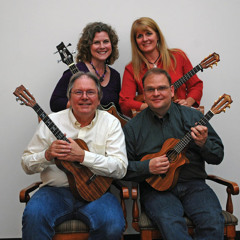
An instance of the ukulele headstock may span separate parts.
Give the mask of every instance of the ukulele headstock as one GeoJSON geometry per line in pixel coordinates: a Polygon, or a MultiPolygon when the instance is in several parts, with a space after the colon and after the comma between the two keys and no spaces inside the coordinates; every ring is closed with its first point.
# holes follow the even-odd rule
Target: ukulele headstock
{"type": "Polygon", "coordinates": [[[32,107],[37,104],[35,99],[29,91],[22,85],[20,85],[20,86],[16,88],[16,89],[13,93],[16,97],[16,101],[20,101],[20,105],[24,105],[32,107]]]}
{"type": "Polygon", "coordinates": [[[220,96],[218,100],[214,102],[213,106],[212,106],[211,110],[214,114],[218,114],[222,112],[222,111],[225,112],[227,107],[230,108],[231,103],[233,102],[230,95],[224,94],[221,96],[220,96]]]}
{"type": "Polygon", "coordinates": [[[217,67],[217,62],[221,61],[220,60],[220,58],[219,54],[218,54],[214,52],[215,53],[213,53],[204,59],[200,64],[203,69],[205,69],[209,67],[213,68],[211,67],[215,64],[217,67]]]}
{"type": "Polygon", "coordinates": [[[60,55],[62,62],[63,62],[69,66],[70,65],[75,61],[73,61],[73,57],[72,55],[67,48],[69,45],[70,46],[72,45],[70,44],[69,43],[67,47],[66,47],[64,43],[62,42],[57,46],[56,47],[60,55]]]}

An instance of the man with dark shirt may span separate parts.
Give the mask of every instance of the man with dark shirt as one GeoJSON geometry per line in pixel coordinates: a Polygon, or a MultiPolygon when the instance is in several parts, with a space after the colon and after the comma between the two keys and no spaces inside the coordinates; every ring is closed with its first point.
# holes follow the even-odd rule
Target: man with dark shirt
{"type": "Polygon", "coordinates": [[[143,78],[144,96],[148,107],[125,125],[124,130],[129,163],[128,168],[128,172],[124,179],[135,181],[140,183],[141,202],[148,216],[158,227],[165,239],[171,240],[176,239],[185,240],[192,239],[188,234],[186,223],[183,216],[185,214],[191,219],[196,227],[195,235],[196,239],[209,240],[217,239],[219,240],[224,238],[224,221],[220,204],[214,192],[205,182],[206,177],[205,166],[205,161],[209,164],[220,164],[223,159],[223,145],[221,140],[209,123],[205,126],[195,124],[202,118],[202,113],[194,109],[176,104],[171,101],[174,95],[174,88],[171,84],[171,79],[167,72],[161,69],[153,68],[146,73],[143,78]],[[161,152],[156,156],[147,158],[143,161],[139,161],[146,155],[156,153],[160,151],[165,141],[170,138],[182,139],[187,132],[191,132],[191,140],[185,152],[186,157],[189,162],[180,167],[180,171],[176,185],[165,191],[160,191],[156,190],[154,184],[145,182],[145,179],[155,175],[163,179],[168,176],[167,173],[171,167],[168,155],[161,152]]]}

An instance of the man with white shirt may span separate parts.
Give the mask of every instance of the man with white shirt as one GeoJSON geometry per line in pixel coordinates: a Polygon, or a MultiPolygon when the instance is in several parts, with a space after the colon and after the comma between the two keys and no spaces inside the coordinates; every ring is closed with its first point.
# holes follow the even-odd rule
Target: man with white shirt
{"type": "Polygon", "coordinates": [[[128,164],[127,160],[124,135],[119,121],[115,117],[108,113],[97,109],[102,95],[101,87],[97,78],[90,73],[84,73],[80,72],[72,76],[68,88],[67,92],[71,107],[68,109],[48,115],[52,120],[66,136],[69,142],[62,140],[57,140],[53,134],[43,122],[40,123],[34,135],[22,157],[22,167],[27,174],[40,173],[42,183],[41,187],[32,197],[25,208],[23,216],[22,240],[37,240],[52,239],[55,233],[54,227],[64,221],[75,218],[84,221],[90,228],[90,239],[120,239],[125,226],[125,223],[121,207],[115,196],[108,192],[104,193],[101,197],[94,201],[88,202],[75,198],[69,187],[67,175],[56,166],[54,158],[64,161],[78,162],[93,172],[93,174],[120,179],[125,176],[128,164]],[[83,149],[72,139],[82,139],[87,144],[89,151],[83,149]]]}

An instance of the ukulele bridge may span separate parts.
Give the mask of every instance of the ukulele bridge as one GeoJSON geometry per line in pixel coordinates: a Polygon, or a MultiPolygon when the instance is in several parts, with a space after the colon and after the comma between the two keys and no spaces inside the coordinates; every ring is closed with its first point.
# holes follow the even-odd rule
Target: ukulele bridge
{"type": "Polygon", "coordinates": [[[163,180],[166,176],[166,174],[159,174],[159,178],[160,176],[163,180]]]}
{"type": "Polygon", "coordinates": [[[86,183],[88,185],[89,185],[94,181],[97,176],[96,174],[93,174],[86,183]]]}

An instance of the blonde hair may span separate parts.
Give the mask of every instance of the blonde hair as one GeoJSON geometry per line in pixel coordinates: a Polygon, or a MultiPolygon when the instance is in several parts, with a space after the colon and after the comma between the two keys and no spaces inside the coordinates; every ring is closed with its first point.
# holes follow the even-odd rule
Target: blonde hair
{"type": "Polygon", "coordinates": [[[168,49],[168,47],[164,37],[159,27],[156,22],[152,19],[147,17],[143,17],[134,21],[132,25],[131,31],[131,35],[132,59],[132,63],[134,76],[137,81],[138,81],[142,80],[140,79],[141,69],[142,63],[145,63],[148,69],[150,69],[149,63],[140,50],[136,41],[136,37],[138,30],[145,31],[147,30],[147,28],[151,28],[157,35],[159,40],[158,41],[157,47],[160,54],[161,55],[160,60],[163,66],[162,68],[167,71],[171,69],[175,69],[176,65],[176,60],[172,53],[174,51],[180,51],[177,49],[168,49]],[[171,61],[172,58],[174,62],[174,67],[171,61]]]}

